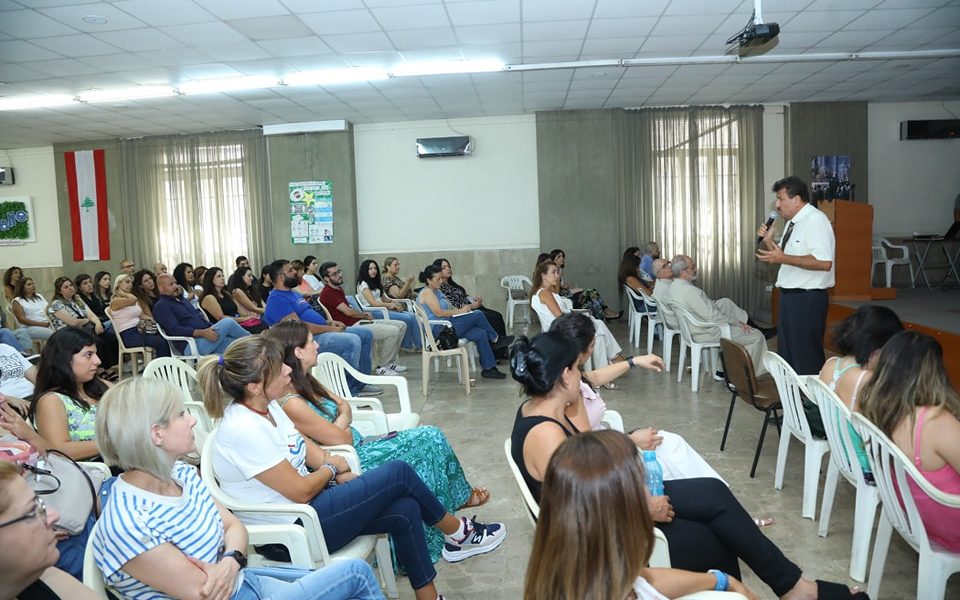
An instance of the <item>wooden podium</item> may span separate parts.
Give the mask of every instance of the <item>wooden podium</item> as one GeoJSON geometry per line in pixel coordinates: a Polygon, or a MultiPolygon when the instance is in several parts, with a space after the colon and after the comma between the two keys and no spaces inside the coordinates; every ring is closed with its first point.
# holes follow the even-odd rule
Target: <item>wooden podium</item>
{"type": "Polygon", "coordinates": [[[835,285],[830,291],[831,301],[870,301],[872,297],[872,234],[873,208],[870,204],[838,200],[820,202],[819,209],[826,214],[833,227],[836,241],[835,264],[835,285]]]}

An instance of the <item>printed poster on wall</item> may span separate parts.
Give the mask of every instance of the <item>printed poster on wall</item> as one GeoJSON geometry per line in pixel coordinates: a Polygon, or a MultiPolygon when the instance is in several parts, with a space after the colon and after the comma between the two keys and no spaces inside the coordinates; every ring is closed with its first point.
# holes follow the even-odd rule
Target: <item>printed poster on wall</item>
{"type": "Polygon", "coordinates": [[[0,197],[0,246],[15,245],[21,245],[26,242],[36,242],[35,218],[30,197],[0,197]]]}
{"type": "Polygon", "coordinates": [[[329,179],[320,181],[290,182],[288,187],[290,203],[291,227],[291,238],[293,244],[333,244],[333,206],[332,183],[329,179]]]}

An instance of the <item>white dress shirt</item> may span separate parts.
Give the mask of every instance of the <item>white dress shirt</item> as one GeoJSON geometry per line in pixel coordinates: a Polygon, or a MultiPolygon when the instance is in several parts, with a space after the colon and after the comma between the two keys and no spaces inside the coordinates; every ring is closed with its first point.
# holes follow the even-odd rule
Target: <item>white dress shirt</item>
{"type": "Polygon", "coordinates": [[[783,237],[780,243],[784,254],[792,256],[806,256],[811,255],[818,260],[832,262],[829,271],[811,270],[785,264],[780,265],[776,286],[781,288],[816,289],[825,289],[833,287],[835,283],[835,236],[828,218],[824,213],[808,203],[788,222],[784,230],[784,235],[792,222],[794,227],[786,246],[783,246],[783,237]]]}

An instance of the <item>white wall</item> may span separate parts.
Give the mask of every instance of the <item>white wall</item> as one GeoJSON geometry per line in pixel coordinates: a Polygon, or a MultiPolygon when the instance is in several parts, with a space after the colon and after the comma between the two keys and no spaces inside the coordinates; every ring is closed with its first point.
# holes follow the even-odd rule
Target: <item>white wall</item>
{"type": "Polygon", "coordinates": [[[13,265],[24,267],[62,267],[61,240],[57,207],[56,180],[53,146],[0,150],[0,165],[14,167],[16,184],[12,186],[0,186],[0,198],[31,196],[35,219],[36,241],[17,246],[0,246],[0,269],[13,265]]]}
{"type": "Polygon", "coordinates": [[[536,248],[539,244],[536,126],[534,115],[356,125],[354,130],[355,140],[359,240],[360,255],[431,250],[470,250],[536,248]],[[474,153],[469,157],[417,159],[415,141],[419,137],[441,137],[468,134],[474,142],[474,153]]]}
{"type": "Polygon", "coordinates": [[[944,102],[890,103],[869,103],[868,110],[869,187],[872,197],[867,199],[874,207],[874,234],[878,236],[919,233],[943,234],[952,223],[954,200],[960,192],[960,140],[899,140],[900,121],[923,119],[960,119],[960,101],[944,102]]]}
{"type": "Polygon", "coordinates": [[[763,118],[763,177],[764,187],[762,191],[765,202],[765,214],[774,209],[775,198],[772,192],[768,191],[774,182],[784,177],[786,168],[785,151],[785,133],[784,104],[765,104],[763,118]]]}

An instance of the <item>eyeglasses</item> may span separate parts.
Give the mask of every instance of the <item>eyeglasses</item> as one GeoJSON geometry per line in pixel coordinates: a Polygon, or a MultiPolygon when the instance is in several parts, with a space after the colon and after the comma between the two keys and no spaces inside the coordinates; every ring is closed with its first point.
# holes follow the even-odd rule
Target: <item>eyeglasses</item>
{"type": "Polygon", "coordinates": [[[47,519],[47,508],[45,502],[38,496],[34,497],[35,504],[32,510],[20,517],[4,522],[0,523],[0,528],[6,527],[20,522],[32,519],[36,517],[40,519],[41,522],[46,523],[47,519]]]}

